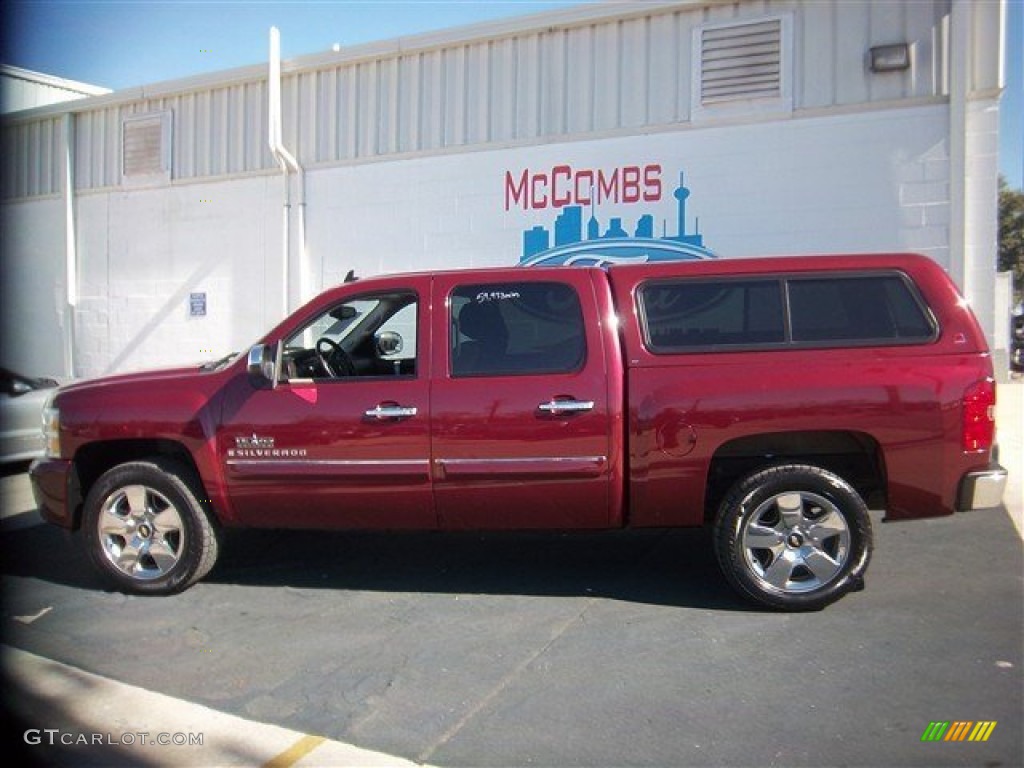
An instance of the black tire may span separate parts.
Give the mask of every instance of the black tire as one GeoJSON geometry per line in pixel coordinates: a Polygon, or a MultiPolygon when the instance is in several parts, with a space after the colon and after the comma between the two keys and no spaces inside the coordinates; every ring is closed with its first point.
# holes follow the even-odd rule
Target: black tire
{"type": "Polygon", "coordinates": [[[201,485],[192,470],[182,463],[163,458],[120,464],[102,475],[89,491],[84,505],[82,531],[89,557],[100,572],[119,590],[134,594],[163,595],[181,591],[205,576],[215,564],[219,550],[219,534],[214,521],[203,507],[201,485]]]}
{"type": "Polygon", "coordinates": [[[851,591],[861,589],[873,546],[870,519],[866,505],[857,492],[839,476],[815,466],[794,464],[762,469],[740,480],[725,497],[718,511],[714,535],[717,559],[726,579],[743,596],[763,606],[786,611],[818,611],[851,591]]]}

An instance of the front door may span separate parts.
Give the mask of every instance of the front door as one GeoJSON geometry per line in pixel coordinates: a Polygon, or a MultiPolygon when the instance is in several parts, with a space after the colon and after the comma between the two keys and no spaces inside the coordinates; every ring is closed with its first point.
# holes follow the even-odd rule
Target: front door
{"type": "Polygon", "coordinates": [[[283,339],[277,386],[256,388],[242,376],[226,394],[217,447],[228,478],[230,496],[240,523],[263,527],[356,528],[435,528],[436,522],[431,491],[429,452],[429,379],[424,301],[410,288],[399,287],[338,301],[283,339]]]}

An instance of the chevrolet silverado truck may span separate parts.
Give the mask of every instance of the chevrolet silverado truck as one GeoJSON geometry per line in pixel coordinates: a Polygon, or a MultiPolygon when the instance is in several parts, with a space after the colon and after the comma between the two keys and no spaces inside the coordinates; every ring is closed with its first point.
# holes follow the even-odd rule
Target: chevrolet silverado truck
{"type": "Polygon", "coordinates": [[[243,355],[200,367],[116,376],[64,386],[43,414],[47,456],[30,467],[35,497],[46,520],[78,532],[92,562],[121,591],[168,594],[192,585],[214,567],[225,528],[424,530],[583,530],[713,525],[717,559],[727,581],[745,597],[777,610],[817,610],[861,586],[873,547],[869,509],[882,509],[891,521],[999,506],[1007,476],[996,460],[993,366],[977,321],[941,267],[923,256],[897,254],[714,260],[588,268],[513,268],[393,275],[345,283],[302,306],[243,355]]]}

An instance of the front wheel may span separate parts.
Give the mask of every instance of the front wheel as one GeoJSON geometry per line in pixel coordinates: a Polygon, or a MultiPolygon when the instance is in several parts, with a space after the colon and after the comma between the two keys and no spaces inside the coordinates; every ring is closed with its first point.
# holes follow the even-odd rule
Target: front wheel
{"type": "Polygon", "coordinates": [[[857,492],[839,476],[818,467],[806,465],[785,465],[757,471],[738,482],[720,505],[715,527],[716,555],[725,577],[741,594],[763,605],[777,609],[793,611],[819,610],[860,586],[872,551],[872,533],[867,507],[857,492]]]}
{"type": "Polygon", "coordinates": [[[122,591],[140,594],[170,594],[184,589],[207,574],[216,562],[219,542],[214,524],[199,500],[202,495],[193,473],[184,465],[164,458],[118,465],[101,476],[89,491],[84,506],[82,529],[90,559],[107,578],[122,591]]]}

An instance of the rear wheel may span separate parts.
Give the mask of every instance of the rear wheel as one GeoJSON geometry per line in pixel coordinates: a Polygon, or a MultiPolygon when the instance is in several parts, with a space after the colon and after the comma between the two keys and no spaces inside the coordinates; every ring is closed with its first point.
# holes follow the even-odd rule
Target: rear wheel
{"type": "Polygon", "coordinates": [[[716,555],[726,578],[742,595],[771,608],[794,611],[819,610],[860,586],[872,552],[872,532],[867,507],[855,490],[841,478],[821,468],[807,465],[785,465],[757,471],[738,482],[720,505],[715,530],[716,555]]]}
{"type": "Polygon", "coordinates": [[[185,465],[164,458],[119,465],[102,475],[90,490],[84,506],[83,533],[90,558],[100,571],[120,590],[140,594],[170,594],[184,589],[207,574],[216,562],[219,542],[215,525],[199,500],[202,496],[198,481],[185,465]]]}

